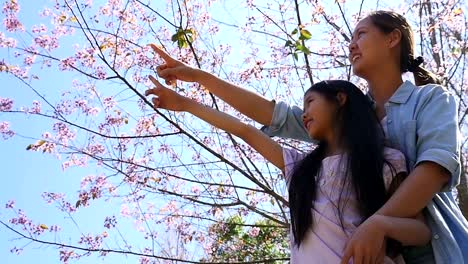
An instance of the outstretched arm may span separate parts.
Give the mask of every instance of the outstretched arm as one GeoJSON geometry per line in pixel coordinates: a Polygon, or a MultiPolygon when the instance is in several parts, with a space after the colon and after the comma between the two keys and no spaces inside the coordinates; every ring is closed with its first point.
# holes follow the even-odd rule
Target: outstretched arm
{"type": "Polygon", "coordinates": [[[259,130],[250,125],[243,123],[235,117],[198,103],[186,97],[179,95],[174,91],[163,86],[154,78],[150,76],[151,81],[155,84],[155,88],[147,90],[145,94],[148,95],[154,95],[158,96],[152,99],[155,108],[159,108],[176,111],[183,111],[188,112],[194,115],[216,127],[239,137],[261,154],[266,159],[281,170],[284,170],[284,163],[281,146],[259,130]]]}
{"type": "Polygon", "coordinates": [[[157,67],[157,74],[166,81],[166,84],[173,84],[177,80],[189,82],[197,82],[203,86],[215,95],[245,115],[263,125],[270,125],[273,115],[275,104],[273,101],[267,99],[262,96],[221,79],[211,74],[198,69],[193,68],[175,59],[154,44],[150,44],[151,47],[166,63],[157,67]]]}

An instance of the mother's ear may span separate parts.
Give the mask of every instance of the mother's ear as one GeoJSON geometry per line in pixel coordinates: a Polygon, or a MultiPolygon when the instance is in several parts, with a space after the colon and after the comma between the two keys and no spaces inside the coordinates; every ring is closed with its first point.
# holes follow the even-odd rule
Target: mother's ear
{"type": "Polygon", "coordinates": [[[336,96],[336,98],[340,107],[344,105],[345,104],[347,100],[347,96],[346,94],[342,92],[338,92],[336,96]]]}
{"type": "Polygon", "coordinates": [[[402,37],[402,32],[398,29],[394,29],[393,31],[388,34],[388,44],[389,48],[393,48],[397,46],[401,41],[402,37]]]}

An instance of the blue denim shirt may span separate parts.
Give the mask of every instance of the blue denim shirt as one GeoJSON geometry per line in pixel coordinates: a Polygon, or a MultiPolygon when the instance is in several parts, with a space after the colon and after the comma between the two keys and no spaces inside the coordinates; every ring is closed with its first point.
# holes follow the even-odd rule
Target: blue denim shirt
{"type": "MultiPolygon", "coordinates": [[[[407,164],[410,171],[420,163],[426,161],[432,161],[446,168],[451,174],[451,179],[441,192],[437,194],[427,206],[425,212],[426,221],[432,232],[432,237],[431,241],[435,262],[442,264],[463,264],[464,260],[468,260],[468,223],[462,214],[452,194],[451,189],[460,183],[460,148],[461,136],[458,126],[458,114],[456,101],[452,95],[441,86],[435,85],[416,86],[407,80],[402,84],[385,105],[387,116],[387,138],[391,146],[403,152],[407,159],[407,164]]],[[[295,106],[291,107],[283,102],[278,102],[275,106],[273,117],[270,126],[263,127],[262,131],[271,136],[277,136],[313,142],[303,126],[302,119],[303,110],[295,106]]],[[[427,263],[423,257],[416,254],[411,254],[415,259],[406,259],[407,263],[427,263]]],[[[412,248],[413,252],[418,252],[417,248],[412,248]]]]}

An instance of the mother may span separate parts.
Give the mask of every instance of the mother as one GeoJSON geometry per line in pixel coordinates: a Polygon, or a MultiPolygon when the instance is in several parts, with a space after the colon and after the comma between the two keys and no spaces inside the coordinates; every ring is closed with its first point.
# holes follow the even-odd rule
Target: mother
{"type": "MultiPolygon", "coordinates": [[[[360,21],[356,26],[349,48],[349,57],[354,73],[368,82],[369,95],[375,102],[375,110],[387,132],[387,138],[389,145],[402,151],[406,156],[411,173],[396,192],[376,214],[399,217],[411,217],[425,208],[425,218],[432,231],[432,242],[424,247],[404,248],[404,256],[407,263],[461,263],[468,259],[468,226],[455,201],[450,190],[460,182],[460,143],[461,139],[458,127],[457,106],[453,96],[438,84],[437,78],[420,66],[423,61],[421,57],[415,58],[413,33],[410,26],[404,17],[396,13],[387,11],[377,11],[360,21]],[[409,81],[403,82],[402,74],[408,71],[414,72],[416,86],[409,81]]],[[[157,74],[169,83],[179,80],[199,83],[241,112],[265,126],[261,129],[268,135],[307,140],[307,134],[302,123],[302,110],[297,107],[291,107],[282,102],[270,101],[256,94],[224,81],[208,73],[188,66],[173,58],[152,44],[153,49],[165,60],[165,64],[158,67],[157,74]]],[[[348,243],[342,263],[347,263],[350,258],[354,258],[354,263],[376,263],[383,246],[385,235],[371,217],[361,224],[348,243]]]]}

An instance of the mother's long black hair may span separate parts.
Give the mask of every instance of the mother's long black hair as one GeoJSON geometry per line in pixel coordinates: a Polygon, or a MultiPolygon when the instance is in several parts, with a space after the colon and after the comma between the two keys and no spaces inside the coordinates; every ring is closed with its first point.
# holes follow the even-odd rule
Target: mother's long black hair
{"type": "MultiPolygon", "coordinates": [[[[307,92],[317,92],[330,102],[335,102],[338,108],[336,115],[335,131],[339,138],[339,145],[346,150],[346,172],[343,188],[339,190],[340,194],[339,204],[337,205],[338,215],[342,223],[342,214],[346,201],[342,198],[342,194],[350,189],[355,192],[361,215],[366,219],[378,210],[386,202],[386,193],[383,178],[383,166],[386,162],[384,156],[384,134],[370,101],[355,85],[347,81],[335,80],[330,80],[314,84],[307,92]],[[340,106],[338,99],[339,92],[347,96],[345,102],[340,106]]],[[[289,200],[292,230],[295,243],[298,248],[304,239],[309,228],[313,228],[313,219],[311,211],[314,207],[314,202],[317,192],[317,184],[322,161],[325,156],[326,142],[320,142],[316,148],[312,151],[294,168],[289,185],[289,200]]]]}

